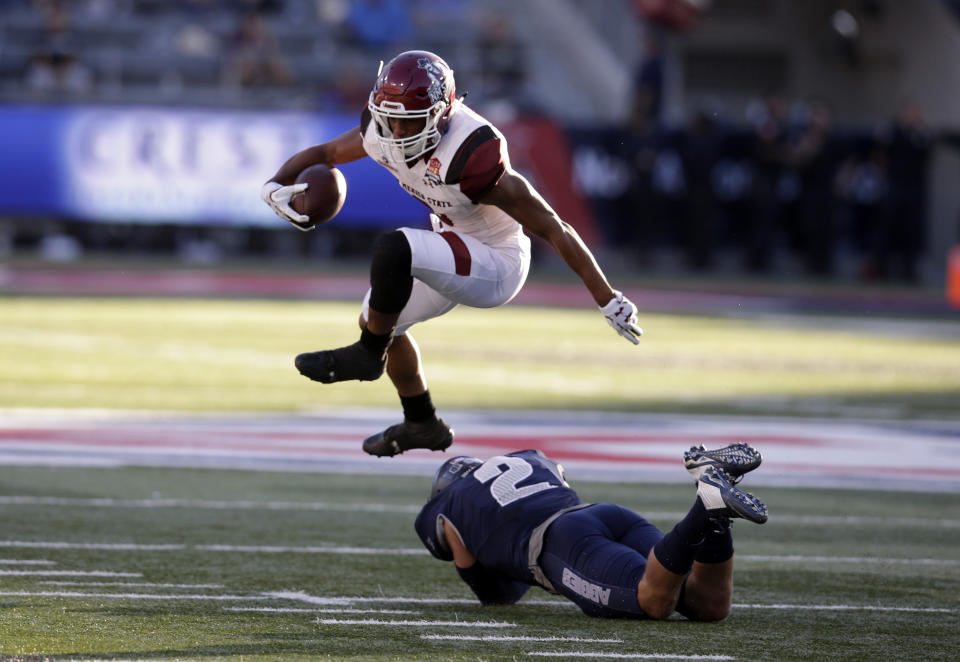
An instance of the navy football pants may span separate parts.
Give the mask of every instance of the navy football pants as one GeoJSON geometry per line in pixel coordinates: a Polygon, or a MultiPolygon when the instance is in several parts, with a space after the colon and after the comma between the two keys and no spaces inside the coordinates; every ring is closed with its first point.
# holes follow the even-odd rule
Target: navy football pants
{"type": "Polygon", "coordinates": [[[652,547],[665,536],[658,528],[641,516],[619,505],[602,503],[562,515],[551,524],[545,535],[540,561],[541,569],[557,591],[578,605],[584,613],[593,616],[631,618],[647,618],[637,603],[637,586],[646,569],[646,559],[652,547]]]}

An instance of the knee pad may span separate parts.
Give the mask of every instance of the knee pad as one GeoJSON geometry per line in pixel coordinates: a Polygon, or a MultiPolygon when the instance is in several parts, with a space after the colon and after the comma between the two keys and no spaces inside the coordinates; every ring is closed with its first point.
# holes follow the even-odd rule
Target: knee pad
{"type": "Polygon", "coordinates": [[[397,230],[379,235],[375,241],[373,251],[370,280],[371,286],[370,307],[378,312],[386,314],[399,314],[409,299],[413,284],[412,269],[412,252],[406,237],[402,231],[397,230]]]}

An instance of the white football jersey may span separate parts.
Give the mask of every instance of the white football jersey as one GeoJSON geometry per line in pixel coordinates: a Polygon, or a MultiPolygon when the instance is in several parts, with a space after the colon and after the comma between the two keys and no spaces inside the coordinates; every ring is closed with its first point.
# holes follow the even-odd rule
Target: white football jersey
{"type": "Polygon", "coordinates": [[[470,236],[489,246],[515,249],[528,246],[529,242],[518,222],[497,207],[478,203],[474,200],[495,185],[509,164],[506,140],[494,126],[465,105],[461,105],[452,117],[436,148],[426,158],[420,157],[411,165],[396,166],[388,163],[377,140],[377,122],[370,121],[369,112],[364,113],[362,125],[363,147],[370,157],[392,172],[403,189],[426,205],[439,220],[438,230],[453,230],[470,236]]]}

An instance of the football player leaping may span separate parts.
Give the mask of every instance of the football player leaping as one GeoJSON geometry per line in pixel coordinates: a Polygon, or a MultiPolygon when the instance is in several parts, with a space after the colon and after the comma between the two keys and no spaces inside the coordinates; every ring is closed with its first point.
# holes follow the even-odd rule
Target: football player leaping
{"type": "Polygon", "coordinates": [[[342,348],[297,355],[295,365],[304,376],[326,384],[347,380],[377,380],[385,368],[401,399],[405,420],[365,440],[363,450],[375,456],[391,456],[414,448],[445,450],[453,441],[453,429],[437,417],[423,373],[418,346],[408,331],[412,325],[445,314],[458,304],[491,308],[510,301],[524,284],[530,264],[530,242],[523,229],[547,241],[582,280],[612,328],[636,345],[641,334],[634,304],[612,287],[576,231],[561,219],[523,177],[511,168],[505,138],[496,128],[461,102],[456,95],[453,71],[441,57],[425,51],[407,51],[395,57],[379,73],[358,127],[325,143],[305,149],[288,159],[261,191],[264,201],[281,217],[302,229],[308,219],[295,212],[288,201],[306,185],[293,183],[303,168],[319,163],[338,165],[368,156],[393,173],[403,189],[430,207],[433,231],[405,228],[379,235],[373,247],[370,288],[362,304],[360,341],[342,348]]]}

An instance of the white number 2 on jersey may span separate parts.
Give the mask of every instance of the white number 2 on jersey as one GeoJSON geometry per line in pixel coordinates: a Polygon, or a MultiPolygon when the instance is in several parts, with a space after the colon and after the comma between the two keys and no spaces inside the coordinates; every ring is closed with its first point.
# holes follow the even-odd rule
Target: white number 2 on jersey
{"type": "Polygon", "coordinates": [[[518,483],[527,478],[533,473],[533,468],[528,462],[516,457],[498,456],[490,459],[472,473],[473,477],[479,482],[484,483],[495,478],[490,486],[491,495],[501,506],[505,506],[518,500],[539,492],[556,487],[548,482],[542,482],[521,487],[517,487],[518,483]],[[507,466],[506,470],[501,469],[503,465],[507,466]]]}

